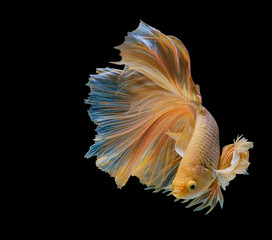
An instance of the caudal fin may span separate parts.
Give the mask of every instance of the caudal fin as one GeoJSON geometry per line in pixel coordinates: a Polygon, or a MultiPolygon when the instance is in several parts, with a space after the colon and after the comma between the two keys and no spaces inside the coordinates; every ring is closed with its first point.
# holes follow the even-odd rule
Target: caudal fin
{"type": "Polygon", "coordinates": [[[179,154],[185,151],[195,124],[196,113],[201,107],[201,97],[198,86],[194,84],[191,77],[189,55],[182,43],[176,38],[164,35],[159,31],[141,22],[138,28],[127,36],[124,43],[117,48],[121,51],[122,61],[118,64],[126,64],[125,68],[121,70],[107,68],[98,70],[98,74],[90,77],[89,85],[91,89],[90,98],[86,101],[92,105],[89,111],[91,118],[98,126],[96,130],[98,134],[95,139],[95,143],[85,157],[97,156],[96,164],[102,170],[107,172],[114,177],[118,187],[122,187],[131,175],[137,176],[141,182],[149,186],[154,186],[157,190],[169,189],[181,158],[179,154]],[[178,133],[179,137],[177,142],[166,133],[178,133]]]}
{"type": "Polygon", "coordinates": [[[86,157],[97,156],[96,164],[102,170],[107,172],[114,177],[118,186],[122,187],[131,175],[139,177],[142,183],[159,188],[166,187],[171,184],[171,180],[175,175],[176,167],[181,159],[175,150],[175,141],[166,134],[167,130],[178,132],[182,132],[184,128],[192,128],[192,123],[187,120],[194,116],[188,111],[188,107],[183,100],[165,91],[141,74],[133,70],[125,69],[123,71],[115,69],[105,68],[107,69],[98,69],[98,74],[92,76],[88,84],[91,88],[90,98],[86,101],[92,105],[89,111],[90,117],[98,126],[96,130],[98,134],[86,157]]]}

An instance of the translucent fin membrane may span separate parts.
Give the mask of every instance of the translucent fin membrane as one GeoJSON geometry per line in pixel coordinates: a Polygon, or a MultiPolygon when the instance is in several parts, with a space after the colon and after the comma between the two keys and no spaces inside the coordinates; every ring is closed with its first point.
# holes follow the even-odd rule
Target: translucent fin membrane
{"type": "Polygon", "coordinates": [[[132,174],[140,178],[141,182],[149,186],[154,186],[158,189],[169,187],[169,185],[176,172],[177,166],[181,158],[175,150],[175,141],[165,133],[169,130],[175,132],[182,132],[186,123],[186,128],[194,128],[194,109],[182,98],[166,91],[139,72],[125,68],[123,71],[114,69],[107,68],[105,69],[98,69],[98,74],[91,77],[88,84],[92,89],[89,99],[86,101],[92,105],[89,111],[92,120],[98,125],[97,130],[98,134],[86,157],[97,155],[97,166],[114,177],[118,186],[121,188],[132,174]]]}
{"type": "Polygon", "coordinates": [[[125,39],[125,42],[116,48],[121,51],[122,60],[116,64],[124,64],[130,68],[138,71],[150,79],[159,86],[164,89],[171,92],[176,95],[181,95],[187,99],[199,109],[202,103],[201,96],[199,90],[199,86],[194,84],[191,76],[190,65],[190,60],[188,52],[180,40],[172,36],[166,36],[158,30],[148,25],[141,21],[139,27],[134,31],[128,34],[125,39]]]}
{"type": "MultiPolygon", "coordinates": [[[[220,203],[221,208],[223,208],[223,203],[224,201],[223,196],[221,191],[220,186],[217,180],[215,179],[212,185],[200,196],[192,200],[186,207],[187,208],[192,207],[196,205],[200,204],[199,206],[194,209],[194,211],[199,211],[204,209],[205,208],[209,207],[209,210],[205,213],[207,214],[215,207],[218,202],[220,203]]],[[[188,200],[184,200],[183,203],[189,202],[188,201],[188,200]]]]}
{"type": "Polygon", "coordinates": [[[153,186],[157,189],[168,189],[175,174],[181,157],[177,152],[184,153],[194,128],[196,112],[201,106],[201,98],[198,86],[193,83],[190,72],[190,62],[188,52],[180,41],[173,37],[164,35],[159,31],[141,22],[138,28],[127,36],[124,43],[117,48],[121,51],[122,60],[119,64],[126,64],[123,71],[115,69],[98,69],[97,75],[92,75],[88,84],[92,90],[88,101],[92,106],[89,112],[92,120],[98,125],[97,130],[98,134],[95,139],[95,143],[90,149],[86,157],[97,155],[97,166],[114,177],[118,186],[122,187],[131,175],[139,177],[141,182],[149,186],[153,186]],[[174,140],[165,133],[171,131],[179,134],[180,138],[177,147],[174,140]]]}
{"type": "Polygon", "coordinates": [[[243,139],[242,136],[238,137],[237,137],[236,141],[233,142],[235,143],[224,147],[222,155],[220,159],[219,166],[218,170],[214,170],[214,172],[222,188],[225,189],[227,185],[228,187],[229,182],[235,178],[237,173],[238,174],[248,174],[247,171],[248,166],[250,165],[249,160],[249,153],[248,149],[253,148],[253,143],[248,141],[244,137],[243,139]]]}
{"type": "Polygon", "coordinates": [[[214,182],[211,185],[206,192],[205,192],[200,196],[191,201],[186,207],[191,207],[200,204],[194,211],[198,211],[203,209],[207,207],[211,207],[207,213],[209,213],[219,201],[221,208],[223,207],[223,197],[220,186],[225,190],[226,187],[232,179],[233,180],[236,176],[236,174],[247,174],[247,169],[249,165],[249,149],[253,147],[253,143],[242,137],[237,137],[237,138],[234,142],[234,144],[230,144],[224,147],[220,158],[219,165],[217,170],[213,170],[215,178],[214,182]]]}

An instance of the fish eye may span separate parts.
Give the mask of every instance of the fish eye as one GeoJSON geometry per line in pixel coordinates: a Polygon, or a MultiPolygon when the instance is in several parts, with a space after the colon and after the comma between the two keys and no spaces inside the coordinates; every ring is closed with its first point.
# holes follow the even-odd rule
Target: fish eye
{"type": "Polygon", "coordinates": [[[194,191],[197,187],[197,183],[195,181],[191,180],[190,180],[187,185],[188,190],[190,191],[194,191]]]}

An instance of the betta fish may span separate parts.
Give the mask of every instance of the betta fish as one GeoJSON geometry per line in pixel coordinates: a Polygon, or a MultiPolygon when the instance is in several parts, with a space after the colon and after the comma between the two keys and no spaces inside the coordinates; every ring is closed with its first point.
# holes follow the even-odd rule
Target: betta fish
{"type": "Polygon", "coordinates": [[[123,70],[111,68],[97,68],[97,75],[91,75],[87,85],[92,89],[86,102],[92,105],[88,112],[93,122],[97,125],[95,141],[86,155],[87,158],[97,156],[96,164],[98,168],[114,177],[118,188],[123,187],[131,176],[137,176],[142,184],[146,185],[148,189],[165,192],[184,202],[190,201],[187,207],[196,206],[195,211],[208,207],[208,213],[212,210],[218,202],[223,208],[223,196],[220,188],[225,189],[229,182],[235,178],[237,174],[247,174],[247,169],[249,165],[249,149],[253,147],[253,143],[240,136],[231,144],[224,147],[220,156],[219,131],[218,126],[212,115],[202,104],[202,99],[199,85],[194,83],[191,75],[189,54],[182,42],[177,37],[165,35],[158,30],[141,21],[139,27],[127,35],[124,42],[116,48],[120,51],[121,61],[114,64],[124,65],[123,70]]]}

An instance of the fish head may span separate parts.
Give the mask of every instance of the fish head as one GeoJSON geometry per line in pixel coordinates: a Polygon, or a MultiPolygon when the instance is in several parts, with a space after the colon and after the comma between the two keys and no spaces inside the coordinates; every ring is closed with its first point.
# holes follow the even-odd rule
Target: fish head
{"type": "Polygon", "coordinates": [[[201,165],[197,165],[199,166],[188,168],[184,168],[184,171],[178,172],[172,184],[173,190],[172,189],[172,194],[178,199],[192,199],[197,197],[203,194],[212,183],[214,179],[212,172],[208,169],[201,165]]]}

